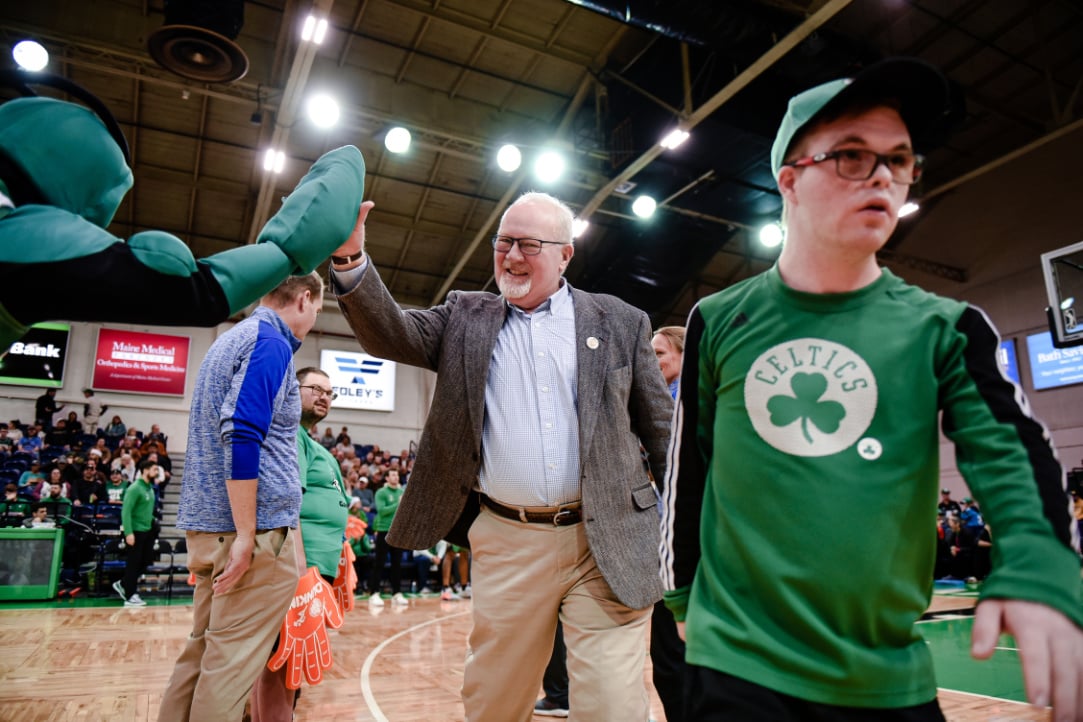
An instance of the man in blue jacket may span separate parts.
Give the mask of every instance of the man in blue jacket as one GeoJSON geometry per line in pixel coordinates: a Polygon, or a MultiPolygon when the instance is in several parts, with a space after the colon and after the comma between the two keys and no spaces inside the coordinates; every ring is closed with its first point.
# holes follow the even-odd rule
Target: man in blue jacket
{"type": "Polygon", "coordinates": [[[289,277],[263,298],[251,316],[222,335],[209,349],[199,371],[194,391],[177,527],[187,531],[188,565],[195,576],[193,631],[177,663],[161,704],[158,720],[236,720],[242,717],[244,704],[267,659],[282,620],[290,604],[299,576],[295,545],[302,491],[298,476],[297,437],[302,406],[292,356],[315,323],[323,301],[322,281],[316,273],[289,277]]]}

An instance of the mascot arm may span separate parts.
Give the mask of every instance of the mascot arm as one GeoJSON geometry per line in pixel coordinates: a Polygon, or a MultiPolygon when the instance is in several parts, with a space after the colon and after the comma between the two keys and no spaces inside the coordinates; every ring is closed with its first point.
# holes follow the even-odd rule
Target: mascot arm
{"type": "Polygon", "coordinates": [[[28,206],[17,209],[0,223],[0,346],[18,339],[32,323],[49,320],[131,323],[173,326],[212,326],[227,320],[232,313],[263,295],[289,274],[291,262],[279,248],[270,244],[247,246],[220,253],[197,262],[183,241],[159,230],[135,234],[127,244],[76,215],[48,206],[28,206]],[[27,239],[16,246],[11,239],[27,239]]]}
{"type": "Polygon", "coordinates": [[[184,242],[168,233],[153,230],[134,235],[127,244],[77,215],[55,207],[31,205],[16,208],[0,220],[0,349],[18,339],[32,323],[49,320],[212,326],[259,299],[291,273],[309,273],[345,241],[354,228],[364,189],[364,159],[354,146],[346,146],[328,152],[317,161],[260,232],[257,244],[233,249],[196,261],[184,242]]]}
{"type": "Polygon", "coordinates": [[[365,163],[359,150],[353,146],[342,146],[321,156],[289,196],[285,198],[282,207],[263,227],[257,239],[258,244],[269,243],[281,248],[293,264],[292,273],[299,274],[309,273],[330,256],[332,252],[344,243],[355,227],[364,191],[365,163]]]}

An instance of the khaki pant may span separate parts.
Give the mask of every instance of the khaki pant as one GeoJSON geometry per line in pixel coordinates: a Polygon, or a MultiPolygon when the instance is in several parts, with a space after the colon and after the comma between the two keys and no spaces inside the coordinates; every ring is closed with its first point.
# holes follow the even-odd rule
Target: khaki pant
{"type": "Polygon", "coordinates": [[[187,532],[188,567],[196,576],[193,604],[193,630],[185,648],[178,659],[161,703],[158,722],[212,722],[241,720],[246,699],[266,662],[299,582],[295,549],[295,532],[282,528],[256,533],[252,564],[229,593],[213,595],[212,581],[226,566],[235,533],[187,532]]]}
{"type": "Polygon", "coordinates": [[[531,719],[545,667],[551,654],[558,615],[564,626],[569,680],[570,718],[591,722],[647,722],[650,707],[644,680],[647,627],[651,609],[632,610],[618,601],[597,568],[589,548],[584,523],[561,527],[503,519],[484,507],[469,531],[472,557],[474,627],[470,635],[462,695],[468,722],[526,722],[531,719]]]}

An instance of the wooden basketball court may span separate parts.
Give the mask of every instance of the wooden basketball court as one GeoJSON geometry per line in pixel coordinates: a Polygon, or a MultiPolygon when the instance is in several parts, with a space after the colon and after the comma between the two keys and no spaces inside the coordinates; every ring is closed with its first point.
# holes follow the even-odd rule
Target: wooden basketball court
{"type": "MultiPolygon", "coordinates": [[[[47,606],[0,606],[0,719],[16,722],[70,721],[146,722],[156,719],[162,691],[191,626],[190,604],[156,605],[133,609],[121,607],[119,600],[79,600],[47,606]]],[[[408,607],[387,606],[373,611],[361,599],[340,630],[332,632],[335,663],[320,686],[304,689],[295,716],[299,722],[331,721],[451,722],[465,719],[459,695],[470,623],[470,601],[443,602],[433,597],[411,599],[408,607]]],[[[948,720],[963,722],[1003,720],[1042,721],[1050,719],[1049,713],[996,695],[943,689],[939,697],[948,720]]],[[[974,596],[936,596],[929,612],[968,624],[966,613],[974,606],[974,596]]],[[[652,688],[652,719],[662,722],[665,714],[652,688]]],[[[927,633],[941,621],[933,617],[922,630],[927,633]]],[[[962,633],[956,631],[944,637],[951,646],[962,633]]]]}

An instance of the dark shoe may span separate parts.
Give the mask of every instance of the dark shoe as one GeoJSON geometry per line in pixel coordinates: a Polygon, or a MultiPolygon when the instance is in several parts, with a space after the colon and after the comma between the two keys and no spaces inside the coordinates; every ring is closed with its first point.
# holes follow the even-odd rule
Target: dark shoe
{"type": "Polygon", "coordinates": [[[562,707],[552,702],[547,698],[542,698],[537,701],[534,706],[534,715],[540,716],[565,718],[569,716],[569,711],[566,707],[562,707]]]}

